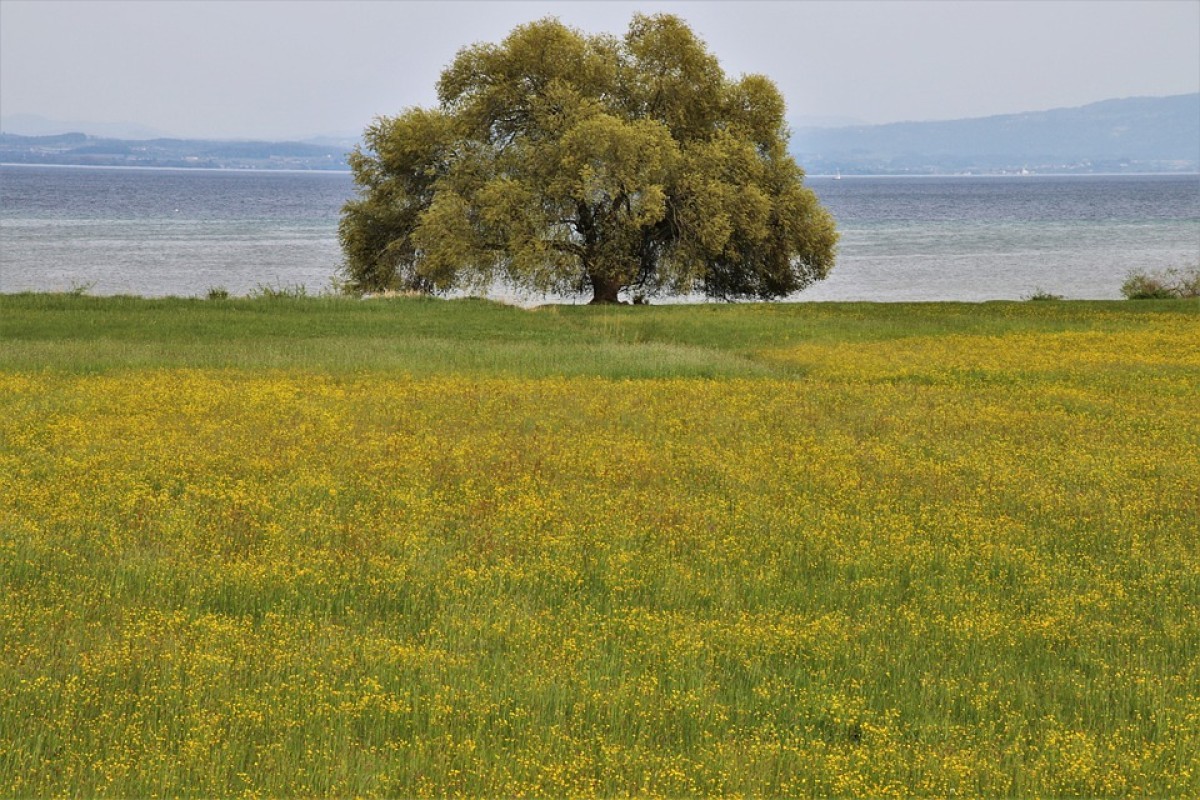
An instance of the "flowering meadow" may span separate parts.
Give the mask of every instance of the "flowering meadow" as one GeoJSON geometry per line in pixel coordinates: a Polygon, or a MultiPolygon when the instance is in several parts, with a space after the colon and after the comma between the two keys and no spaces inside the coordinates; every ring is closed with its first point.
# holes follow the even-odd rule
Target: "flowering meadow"
{"type": "Polygon", "coordinates": [[[513,309],[479,301],[187,301],[28,296],[0,297],[0,796],[541,796],[1197,797],[1200,789],[1200,303],[1158,302],[513,309]]]}

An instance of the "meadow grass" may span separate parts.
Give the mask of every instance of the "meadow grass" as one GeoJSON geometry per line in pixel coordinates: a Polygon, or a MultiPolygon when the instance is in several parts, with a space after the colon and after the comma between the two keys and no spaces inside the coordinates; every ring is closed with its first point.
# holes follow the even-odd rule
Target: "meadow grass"
{"type": "Polygon", "coordinates": [[[1197,796],[1200,780],[1200,303],[1185,301],[950,304],[799,304],[518,309],[481,301],[302,299],[217,300],[0,296],[0,794],[20,796],[569,796],[1197,796]]]}

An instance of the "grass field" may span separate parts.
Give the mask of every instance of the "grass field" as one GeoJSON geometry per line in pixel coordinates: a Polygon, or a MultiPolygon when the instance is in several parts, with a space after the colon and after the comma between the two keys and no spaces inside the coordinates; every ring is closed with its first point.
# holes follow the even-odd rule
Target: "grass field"
{"type": "Polygon", "coordinates": [[[31,796],[978,796],[1197,797],[1200,789],[1200,307],[1195,301],[885,305],[845,304],[515,309],[480,301],[302,299],[205,301],[22,295],[0,298],[0,795],[31,796]]]}

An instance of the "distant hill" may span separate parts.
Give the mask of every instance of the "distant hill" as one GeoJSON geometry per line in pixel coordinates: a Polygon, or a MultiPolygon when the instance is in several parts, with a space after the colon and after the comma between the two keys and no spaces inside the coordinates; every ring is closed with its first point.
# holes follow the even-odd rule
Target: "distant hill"
{"type": "MultiPolygon", "coordinates": [[[[987,174],[1028,172],[1081,173],[1112,172],[1200,172],[1200,97],[1199,93],[1157,98],[1146,97],[1104,101],[1080,107],[960,120],[824,127],[829,120],[808,118],[819,124],[797,127],[792,138],[792,152],[809,174],[987,174]]],[[[114,138],[76,133],[32,137],[0,132],[0,162],[17,163],[122,166],[313,169],[347,170],[347,154],[357,140],[335,136],[318,137],[301,142],[237,141],[164,138],[114,138]]]]}
{"type": "Polygon", "coordinates": [[[136,123],[126,122],[109,123],[57,120],[31,114],[0,115],[0,132],[28,136],[46,136],[77,132],[85,132],[93,136],[127,139],[145,139],[166,138],[168,133],[136,123]]]}
{"type": "Polygon", "coordinates": [[[300,142],[231,141],[162,138],[142,140],[106,138],[77,133],[69,133],[50,136],[26,136],[4,133],[0,135],[0,163],[109,166],[175,167],[335,170],[347,170],[347,147],[300,142]]]}
{"type": "Polygon", "coordinates": [[[1200,93],[1157,98],[1149,97],[1108,100],[1080,107],[960,120],[830,128],[802,127],[793,133],[791,150],[809,174],[918,174],[1032,172],[1200,172],[1200,93]]]}

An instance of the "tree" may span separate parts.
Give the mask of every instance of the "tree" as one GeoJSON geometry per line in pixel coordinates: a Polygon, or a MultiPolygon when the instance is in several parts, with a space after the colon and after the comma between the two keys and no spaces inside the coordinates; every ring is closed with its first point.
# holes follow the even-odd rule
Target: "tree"
{"type": "Polygon", "coordinates": [[[833,220],[803,183],[803,172],[788,153],[783,99],[771,80],[754,74],[732,81],[684,22],[671,15],[635,16],[624,38],[586,35],[550,18],[516,28],[501,44],[478,44],[462,49],[438,80],[438,109],[411,108],[395,117],[377,117],[349,159],[359,195],[345,205],[340,226],[348,288],[360,291],[403,289],[430,292],[491,285],[498,280],[537,291],[592,292],[592,302],[617,302],[620,291],[633,289],[643,293],[699,291],[716,298],[774,298],[793,293],[826,276],[833,263],[837,238],[833,220]]]}

